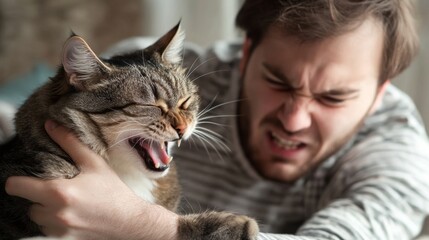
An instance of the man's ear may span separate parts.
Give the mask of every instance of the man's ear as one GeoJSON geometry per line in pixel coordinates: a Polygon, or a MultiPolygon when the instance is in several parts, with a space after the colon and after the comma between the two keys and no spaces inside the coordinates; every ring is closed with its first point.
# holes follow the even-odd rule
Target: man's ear
{"type": "Polygon", "coordinates": [[[391,83],[390,79],[388,80],[386,80],[382,85],[378,87],[377,94],[373,104],[369,112],[369,114],[371,114],[375,112],[378,108],[379,107],[384,96],[385,92],[387,88],[390,84],[391,83]]]}
{"type": "Polygon", "coordinates": [[[243,76],[245,72],[246,67],[250,57],[250,53],[252,45],[252,40],[248,37],[246,37],[242,47],[242,57],[240,61],[239,68],[241,75],[243,76]]]}

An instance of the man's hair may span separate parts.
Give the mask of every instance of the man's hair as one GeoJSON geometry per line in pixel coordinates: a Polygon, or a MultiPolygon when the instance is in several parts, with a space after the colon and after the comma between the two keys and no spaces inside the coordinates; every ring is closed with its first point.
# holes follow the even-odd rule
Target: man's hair
{"type": "Polygon", "coordinates": [[[255,46],[259,43],[270,26],[278,26],[286,33],[297,37],[303,41],[310,41],[324,39],[337,36],[352,30],[357,27],[367,19],[372,17],[381,22],[384,32],[384,45],[380,79],[381,83],[396,76],[408,67],[417,52],[418,46],[418,37],[415,24],[413,0],[246,0],[239,12],[236,19],[236,25],[244,30],[255,46]]]}

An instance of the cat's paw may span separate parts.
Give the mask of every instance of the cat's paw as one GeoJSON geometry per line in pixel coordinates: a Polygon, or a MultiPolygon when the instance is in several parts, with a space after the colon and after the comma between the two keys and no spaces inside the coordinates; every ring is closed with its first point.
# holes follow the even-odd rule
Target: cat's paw
{"type": "Polygon", "coordinates": [[[255,220],[246,216],[223,212],[206,212],[199,214],[193,214],[180,217],[178,230],[179,236],[179,240],[199,239],[204,240],[222,240],[226,239],[233,240],[254,240],[259,231],[259,228],[255,220]]]}

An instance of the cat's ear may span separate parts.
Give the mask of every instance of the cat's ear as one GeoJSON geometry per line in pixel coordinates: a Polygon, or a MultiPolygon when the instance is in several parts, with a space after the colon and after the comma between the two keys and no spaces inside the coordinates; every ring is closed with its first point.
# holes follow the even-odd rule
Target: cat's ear
{"type": "Polygon", "coordinates": [[[160,54],[162,61],[164,61],[173,64],[178,64],[182,62],[183,47],[185,38],[185,34],[181,27],[181,21],[179,23],[159,39],[153,44],[146,49],[157,52],[160,54]]]}
{"type": "Polygon", "coordinates": [[[93,84],[94,79],[98,78],[102,74],[111,71],[109,67],[104,64],[96,55],[85,41],[85,40],[78,36],[74,35],[69,38],[66,42],[63,49],[62,60],[62,64],[65,71],[67,75],[68,80],[68,84],[78,89],[82,90],[86,88],[91,84],[93,84]]]}

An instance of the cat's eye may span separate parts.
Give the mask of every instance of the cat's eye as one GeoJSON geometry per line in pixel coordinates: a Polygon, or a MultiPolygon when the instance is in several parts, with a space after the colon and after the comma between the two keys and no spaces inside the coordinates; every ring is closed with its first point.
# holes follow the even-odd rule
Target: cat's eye
{"type": "Polygon", "coordinates": [[[165,101],[161,100],[159,100],[156,102],[156,106],[161,109],[161,110],[163,113],[167,113],[168,111],[168,106],[165,101]]]}
{"type": "Polygon", "coordinates": [[[184,100],[179,101],[178,105],[180,106],[178,107],[184,110],[187,110],[188,109],[191,102],[191,97],[193,96],[189,96],[189,97],[184,99],[184,100]]]}

